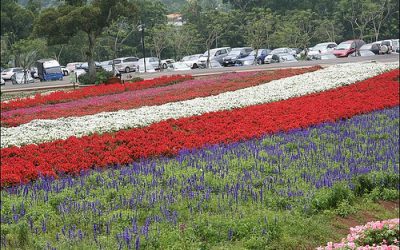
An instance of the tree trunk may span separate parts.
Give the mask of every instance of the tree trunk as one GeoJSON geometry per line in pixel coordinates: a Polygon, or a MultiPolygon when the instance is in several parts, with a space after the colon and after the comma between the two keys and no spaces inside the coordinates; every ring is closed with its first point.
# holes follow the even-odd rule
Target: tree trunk
{"type": "Polygon", "coordinates": [[[87,51],[88,66],[89,72],[88,72],[90,80],[94,83],[96,76],[96,69],[94,59],[94,51],[96,39],[94,32],[89,32],[88,35],[89,40],[88,53],[87,51]]]}

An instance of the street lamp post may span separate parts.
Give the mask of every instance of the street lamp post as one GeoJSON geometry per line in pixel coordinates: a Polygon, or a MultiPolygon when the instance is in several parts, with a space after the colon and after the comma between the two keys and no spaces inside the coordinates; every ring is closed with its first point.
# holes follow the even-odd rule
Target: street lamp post
{"type": "Polygon", "coordinates": [[[146,62],[145,47],[144,34],[144,30],[145,26],[144,24],[140,24],[138,27],[139,31],[141,31],[142,46],[142,50],[144,59],[144,72],[147,72],[146,67],[146,62]]]}

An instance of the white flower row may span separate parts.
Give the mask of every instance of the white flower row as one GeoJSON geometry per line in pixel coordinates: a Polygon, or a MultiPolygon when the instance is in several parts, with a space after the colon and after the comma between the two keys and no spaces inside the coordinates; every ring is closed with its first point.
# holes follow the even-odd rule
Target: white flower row
{"type": "Polygon", "coordinates": [[[32,143],[38,143],[60,139],[65,139],[72,136],[80,137],[91,134],[109,132],[132,128],[141,127],[172,118],[174,119],[198,115],[210,112],[226,110],[238,108],[281,100],[323,91],[351,84],[377,75],[388,70],[398,68],[398,63],[354,63],[331,66],[321,70],[269,82],[269,83],[212,96],[177,102],[168,103],[157,106],[147,106],[135,109],[112,112],[105,112],[87,116],[62,118],[51,120],[35,120],[17,127],[1,128],[1,148],[13,145],[19,146],[32,143]]]}

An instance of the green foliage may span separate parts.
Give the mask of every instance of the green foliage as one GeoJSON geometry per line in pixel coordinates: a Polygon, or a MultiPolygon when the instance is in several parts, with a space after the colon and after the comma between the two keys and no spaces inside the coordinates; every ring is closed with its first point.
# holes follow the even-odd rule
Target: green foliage
{"type": "MultiPolygon", "coordinates": [[[[342,183],[335,183],[332,188],[325,188],[320,190],[315,194],[313,198],[312,203],[313,208],[317,211],[330,209],[335,208],[336,208],[343,202],[350,202],[352,201],[354,197],[352,192],[350,188],[346,184],[342,183]]],[[[347,205],[345,203],[341,205],[343,206],[347,205]]]]}
{"type": "Polygon", "coordinates": [[[347,199],[345,199],[340,202],[335,210],[335,213],[340,216],[343,217],[345,217],[356,212],[356,209],[351,205],[347,199]]]}
{"type": "Polygon", "coordinates": [[[80,75],[78,79],[79,79],[79,83],[83,85],[94,84],[98,85],[104,83],[105,83],[113,76],[112,72],[105,71],[104,69],[100,69],[96,71],[96,76],[94,80],[94,81],[91,79],[87,73],[80,75]]]}

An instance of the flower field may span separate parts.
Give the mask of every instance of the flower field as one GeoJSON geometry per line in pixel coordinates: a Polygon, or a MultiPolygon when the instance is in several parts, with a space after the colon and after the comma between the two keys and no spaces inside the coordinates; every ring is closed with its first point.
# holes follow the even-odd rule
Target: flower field
{"type": "MultiPolygon", "coordinates": [[[[6,249],[307,249],[325,245],[334,237],[329,231],[327,211],[346,216],[361,199],[370,201],[398,199],[399,177],[399,78],[398,63],[363,63],[299,69],[289,69],[266,72],[232,73],[200,79],[183,76],[155,79],[147,83],[131,83],[124,87],[117,85],[115,90],[109,86],[66,93],[58,93],[7,102],[1,113],[1,245],[6,249]]],[[[350,240],[328,245],[319,249],[362,248],[367,241],[356,240],[350,240]]],[[[376,245],[389,243],[398,250],[399,242],[382,238],[376,245]]]]}

